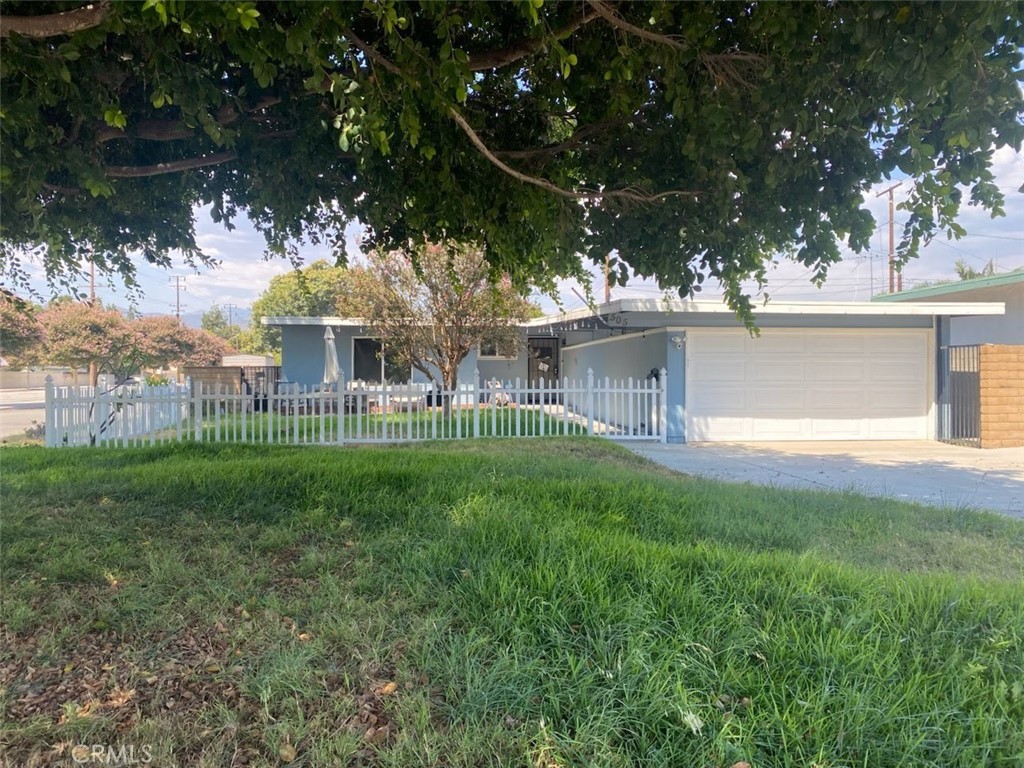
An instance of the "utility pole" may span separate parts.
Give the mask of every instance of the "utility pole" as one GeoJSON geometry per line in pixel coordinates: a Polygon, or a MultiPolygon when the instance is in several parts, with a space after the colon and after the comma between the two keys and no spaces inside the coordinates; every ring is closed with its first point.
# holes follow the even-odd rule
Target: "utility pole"
{"type": "Polygon", "coordinates": [[[231,304],[225,304],[224,306],[228,312],[228,321],[229,329],[233,324],[233,309],[238,308],[237,305],[231,304]]]}
{"type": "Polygon", "coordinates": [[[610,253],[606,255],[604,267],[604,304],[610,303],[611,299],[610,268],[610,253]]]}
{"type": "Polygon", "coordinates": [[[178,275],[173,277],[169,282],[174,284],[176,289],[176,304],[175,315],[179,323],[181,322],[181,311],[180,294],[186,277],[178,275]]]}
{"type": "Polygon", "coordinates": [[[893,191],[903,184],[899,182],[876,194],[876,198],[888,194],[889,223],[889,293],[891,294],[902,290],[902,274],[900,270],[898,278],[898,287],[896,281],[894,237],[894,202],[893,191]]]}

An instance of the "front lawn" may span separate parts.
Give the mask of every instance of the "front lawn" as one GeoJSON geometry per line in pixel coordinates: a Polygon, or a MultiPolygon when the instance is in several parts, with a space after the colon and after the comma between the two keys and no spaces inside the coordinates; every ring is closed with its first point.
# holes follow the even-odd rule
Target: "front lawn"
{"type": "Polygon", "coordinates": [[[938,510],[860,496],[734,486],[672,475],[605,441],[555,438],[374,448],[172,445],[138,450],[1,448],[0,762],[10,766],[77,765],[82,744],[133,751],[158,766],[605,766],[764,767],[1021,766],[1024,753],[1024,523],[964,510],[938,510]]]}

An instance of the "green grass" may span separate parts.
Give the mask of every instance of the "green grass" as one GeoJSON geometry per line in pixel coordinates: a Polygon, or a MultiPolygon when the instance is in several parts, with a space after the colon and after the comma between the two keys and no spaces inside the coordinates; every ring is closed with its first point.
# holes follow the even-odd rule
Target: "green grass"
{"type": "MultiPolygon", "coordinates": [[[[493,408],[481,406],[476,417],[471,406],[446,417],[437,409],[410,412],[346,414],[341,420],[346,440],[357,442],[361,440],[428,439],[446,439],[474,435],[475,429],[481,437],[581,435],[587,432],[587,422],[571,416],[565,419],[530,408],[493,408]]],[[[207,416],[203,424],[204,442],[216,439],[238,441],[244,435],[254,442],[295,443],[334,442],[340,420],[334,415],[315,416],[255,413],[244,417],[234,414],[219,417],[207,416]]],[[[191,434],[194,427],[184,426],[184,434],[191,434]]]]}
{"type": "Polygon", "coordinates": [[[1021,766],[1024,751],[1024,523],[966,510],[940,510],[857,496],[734,486],[671,475],[608,443],[583,438],[347,449],[185,445],[140,449],[2,449],[2,602],[0,606],[0,743],[12,765],[68,764],[71,744],[148,745],[158,766],[278,765],[295,750],[294,765],[734,766],[1021,766]]]}
{"type": "MultiPolygon", "coordinates": [[[[469,436],[494,437],[580,436],[587,433],[588,422],[571,415],[565,417],[544,413],[532,407],[500,408],[481,406],[477,417],[470,406],[446,418],[439,410],[406,412],[346,414],[341,420],[345,442],[392,442],[404,440],[452,439],[469,436]]],[[[339,417],[330,414],[309,416],[284,413],[251,413],[244,416],[228,413],[206,415],[200,427],[203,442],[248,442],[260,444],[337,444],[339,417]]],[[[195,423],[188,419],[181,426],[159,431],[152,436],[152,443],[176,442],[179,428],[183,439],[190,440],[195,432],[195,423]]],[[[131,446],[150,444],[150,435],[137,438],[113,438],[110,444],[131,446]]],[[[595,428],[599,431],[604,427],[598,423],[595,428]]],[[[641,429],[638,418],[636,429],[641,429]]]]}

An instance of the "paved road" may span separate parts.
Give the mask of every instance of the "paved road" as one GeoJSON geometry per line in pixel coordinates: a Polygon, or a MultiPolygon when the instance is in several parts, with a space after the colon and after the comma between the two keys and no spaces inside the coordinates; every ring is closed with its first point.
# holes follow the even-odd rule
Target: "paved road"
{"type": "Polygon", "coordinates": [[[931,505],[985,509],[1024,519],[1024,448],[1013,448],[984,450],[923,441],[896,441],[890,442],[782,443],[694,443],[682,445],[638,444],[630,446],[635,452],[676,471],[733,482],[744,482],[758,485],[815,489],[854,490],[865,494],[918,502],[931,505]]]}
{"type": "Polygon", "coordinates": [[[45,395],[43,389],[21,389],[19,390],[0,390],[0,440],[12,437],[24,437],[24,430],[34,422],[43,423],[45,419],[45,395]]]}

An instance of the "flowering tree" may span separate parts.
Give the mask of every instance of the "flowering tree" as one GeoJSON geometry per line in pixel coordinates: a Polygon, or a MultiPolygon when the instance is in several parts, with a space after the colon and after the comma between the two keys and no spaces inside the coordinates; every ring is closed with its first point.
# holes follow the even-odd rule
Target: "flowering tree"
{"type": "Polygon", "coordinates": [[[128,319],[116,310],[74,302],[66,302],[49,307],[40,317],[45,330],[44,357],[51,363],[70,366],[74,370],[96,362],[98,372],[112,373],[118,381],[122,381],[146,366],[163,367],[174,365],[217,365],[224,354],[228,354],[233,350],[226,342],[204,331],[183,326],[172,316],[158,316],[128,319]]]}
{"type": "Polygon", "coordinates": [[[148,367],[193,366],[219,365],[222,357],[234,351],[227,342],[210,332],[181,325],[174,316],[150,316],[134,321],[134,326],[140,337],[140,363],[148,367]]]}
{"type": "Polygon", "coordinates": [[[13,366],[27,363],[41,352],[44,338],[43,329],[33,308],[28,303],[9,293],[0,290],[0,356],[13,366]]]}
{"type": "Polygon", "coordinates": [[[143,340],[136,327],[116,310],[75,302],[64,302],[52,306],[42,313],[40,319],[46,335],[44,349],[47,362],[71,367],[77,377],[77,370],[95,362],[99,372],[111,372],[119,380],[125,379],[138,369],[141,362],[141,345],[143,340]]]}
{"type": "Polygon", "coordinates": [[[208,366],[219,365],[223,356],[232,354],[236,351],[228,342],[212,333],[201,329],[187,328],[187,345],[180,357],[173,361],[177,366],[208,366]]]}
{"type": "Polygon", "coordinates": [[[339,304],[345,314],[354,314],[364,319],[368,328],[381,341],[384,351],[396,364],[415,368],[449,391],[456,387],[458,366],[478,344],[487,343],[503,348],[515,347],[519,341],[518,324],[532,316],[534,308],[507,277],[495,275],[479,249],[474,246],[447,242],[417,247],[414,251],[372,252],[369,257],[369,266],[350,269],[349,291],[343,295],[339,304]]]}

